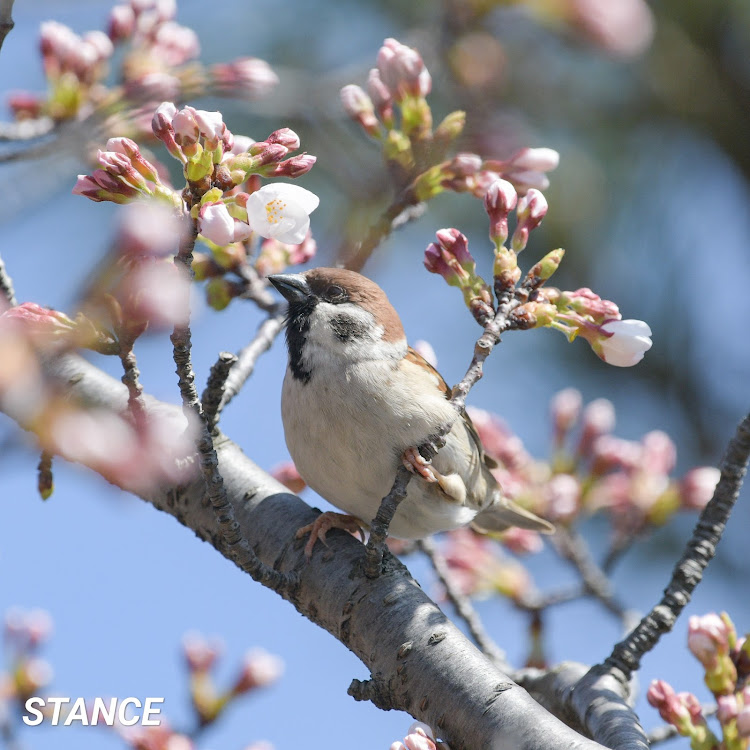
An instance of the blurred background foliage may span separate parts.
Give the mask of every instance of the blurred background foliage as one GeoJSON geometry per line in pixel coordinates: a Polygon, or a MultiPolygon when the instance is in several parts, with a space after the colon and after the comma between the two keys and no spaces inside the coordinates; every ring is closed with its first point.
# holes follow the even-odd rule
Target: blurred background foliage
{"type": "MultiPolygon", "coordinates": [[[[750,398],[750,4],[745,0],[655,0],[647,6],[623,0],[531,0],[517,3],[486,0],[327,0],[318,3],[233,0],[210,4],[180,0],[178,21],[198,31],[206,64],[252,54],[271,63],[282,82],[268,98],[250,103],[205,97],[189,103],[222,111],[231,131],[259,139],[278,127],[292,127],[319,163],[300,183],[321,195],[321,207],[311,218],[319,249],[316,265],[334,263],[343,243],[359,236],[389,202],[388,183],[378,150],[343,114],[337,94],[343,84],[364,82],[383,38],[392,36],[420,50],[434,79],[431,103],[436,121],[457,107],[468,111],[468,128],[460,148],[499,158],[524,145],[558,149],[562,158],[546,192],[551,210],[521,259],[525,269],[553,246],[568,251],[554,284],[566,289],[588,286],[619,305],[624,317],[645,319],[653,330],[654,347],[637,367],[623,371],[600,362],[585,345],[546,331],[507,336],[472,396],[474,403],[502,415],[536,455],[546,455],[550,444],[547,402],[560,389],[574,384],[589,399],[606,396],[617,405],[620,435],[635,438],[652,429],[665,429],[677,441],[680,468],[716,462],[750,398]],[[622,12],[614,33],[595,20],[622,12]]],[[[351,676],[363,677],[361,667],[336,643],[293,616],[284,603],[253,586],[172,522],[138,503],[101,502],[113,493],[98,479],[67,467],[57,468],[57,492],[44,507],[34,496],[36,458],[3,418],[4,521],[0,525],[0,603],[47,607],[62,624],[55,662],[74,694],[130,694],[120,686],[160,695],[175,660],[164,656],[188,626],[223,634],[232,645],[263,644],[295,665],[253,717],[259,728],[248,738],[244,716],[211,739],[228,748],[260,735],[288,748],[304,731],[309,747],[323,747],[332,729],[316,726],[321,710],[334,715],[342,737],[367,727],[365,747],[387,747],[408,719],[354,704],[343,694],[351,676]],[[106,679],[71,646],[76,639],[106,651],[106,679]],[[84,571],[88,597],[62,584],[84,571]],[[123,602],[124,586],[141,581],[131,602],[123,602]],[[295,693],[313,675],[321,688],[295,693]],[[295,712],[298,721],[286,722],[280,704],[295,712]],[[131,638],[142,663],[121,645],[131,638]],[[35,541],[24,540],[21,528],[36,529],[35,541]],[[161,676],[149,682],[149,664],[161,676]],[[147,612],[151,633],[141,630],[147,612]]],[[[87,170],[82,139],[75,148],[35,161],[4,165],[3,254],[20,298],[70,311],[91,267],[107,250],[118,208],[70,196],[76,173],[87,170]]],[[[455,226],[467,235],[480,269],[490,273],[492,253],[483,206],[470,196],[446,194],[432,202],[424,216],[393,233],[363,269],[384,287],[404,319],[409,338],[430,340],[449,383],[460,379],[470,358],[477,327],[456,294],[422,268],[422,254],[437,228],[455,226]]],[[[39,23],[53,17],[78,31],[103,27],[111,4],[98,0],[18,1],[14,28],[0,54],[0,90],[45,88],[36,43],[39,23]]],[[[286,457],[277,406],[284,356],[279,342],[224,418],[223,429],[267,469],[286,457]]],[[[727,608],[743,633],[748,623],[746,528],[750,520],[745,492],[716,564],[690,612],[727,608]]],[[[642,554],[625,560],[615,577],[628,604],[643,611],[656,599],[692,523],[684,518],[658,533],[642,554]]],[[[220,349],[239,350],[261,321],[258,313],[240,302],[217,314],[196,298],[195,357],[200,380],[220,349]]],[[[613,623],[581,629],[592,605],[574,604],[549,622],[551,659],[599,660],[619,635],[613,623]]],[[[146,390],[175,402],[178,395],[166,337],[139,342],[137,350],[146,390]]],[[[645,663],[643,681],[659,675],[680,689],[697,688],[701,672],[683,661],[685,627],[645,663]]],[[[523,625],[506,623],[511,606],[489,601],[481,606],[488,625],[518,663],[525,653],[523,625]]],[[[553,584],[562,576],[543,555],[530,563],[539,584],[553,584]]],[[[76,747],[106,747],[100,734],[92,742],[77,731],[76,747]]],[[[604,529],[592,526],[592,546],[605,548],[604,529]]],[[[55,734],[33,747],[65,747],[55,734]]],[[[115,362],[96,361],[116,374],[115,362]]]]}

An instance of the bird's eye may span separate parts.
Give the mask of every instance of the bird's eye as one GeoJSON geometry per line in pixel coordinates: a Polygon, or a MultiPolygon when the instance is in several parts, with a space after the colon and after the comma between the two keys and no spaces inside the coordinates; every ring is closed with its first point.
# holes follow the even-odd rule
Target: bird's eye
{"type": "Polygon", "coordinates": [[[346,298],[346,294],[344,290],[341,286],[333,284],[329,286],[326,291],[325,296],[328,301],[332,302],[336,302],[344,300],[346,298]]]}

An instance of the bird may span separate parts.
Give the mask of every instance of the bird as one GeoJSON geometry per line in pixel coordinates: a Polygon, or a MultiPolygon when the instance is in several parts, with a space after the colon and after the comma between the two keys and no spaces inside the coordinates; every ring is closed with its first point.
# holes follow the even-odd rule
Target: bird
{"type": "Polygon", "coordinates": [[[554,526],[505,497],[491,470],[498,464],[486,454],[477,432],[465,410],[459,412],[450,400],[451,390],[435,368],[407,343],[402,321],[381,287],[365,276],[347,269],[318,267],[301,273],[277,273],[266,277],[288,302],[286,321],[287,366],[282,388],[281,411],[287,448],[301,476],[312,489],[344,513],[326,512],[298,531],[298,537],[310,536],[304,551],[309,559],[318,540],[324,544],[327,531],[335,527],[363,535],[391,487],[400,463],[415,474],[389,526],[389,536],[410,541],[471,524],[478,530],[497,533],[512,526],[552,534],[554,526]],[[445,444],[430,461],[424,447],[443,433],[445,444]]]}

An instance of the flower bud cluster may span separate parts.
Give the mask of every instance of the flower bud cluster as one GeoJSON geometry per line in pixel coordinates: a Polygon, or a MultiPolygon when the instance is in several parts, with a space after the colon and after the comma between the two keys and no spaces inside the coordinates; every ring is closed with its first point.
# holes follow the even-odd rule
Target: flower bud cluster
{"type": "MultiPolygon", "coordinates": [[[[17,121],[48,116],[57,121],[86,117],[97,107],[123,99],[141,105],[153,105],[164,100],[179,100],[207,93],[252,98],[264,97],[278,82],[277,76],[263,59],[247,57],[206,67],[195,61],[200,53],[199,38],[193,30],[175,21],[177,6],[175,0],[129,0],[114,6],[111,10],[105,31],[90,31],[80,36],[63,24],[53,21],[42,23],[40,31],[40,50],[48,87],[44,96],[23,92],[11,94],[9,103],[17,121]],[[107,83],[110,62],[116,45],[125,46],[115,83],[107,83]]],[[[138,110],[126,113],[126,108],[120,108],[120,114],[109,117],[108,124],[120,132],[141,133],[143,124],[138,110]]]]}
{"type": "MultiPolygon", "coordinates": [[[[492,471],[506,495],[536,513],[557,523],[571,523],[583,514],[606,513],[612,525],[614,546],[626,542],[656,525],[663,524],[677,512],[701,510],[711,498],[719,478],[718,470],[711,467],[694,467],[681,478],[671,477],[676,461],[676,449],[669,437],[661,431],[652,431],[636,442],[614,436],[615,418],[614,407],[606,399],[596,399],[583,407],[581,394],[574,389],[566,389],[553,397],[550,406],[554,450],[548,460],[536,460],[526,451],[520,438],[495,414],[471,407],[467,410],[486,451],[498,464],[492,471]]],[[[507,546],[515,551],[536,551],[541,545],[537,534],[530,534],[528,539],[502,538],[507,546]]]]}
{"type": "Polygon", "coordinates": [[[234,700],[238,697],[274,683],[283,674],[283,663],[281,659],[259,648],[252,649],[245,654],[239,669],[231,685],[226,690],[221,690],[216,686],[213,675],[221,649],[220,644],[208,641],[198,633],[188,633],[183,640],[183,648],[188,670],[191,701],[200,726],[206,726],[214,722],[230,704],[234,700]]]}
{"type": "Polygon", "coordinates": [[[108,139],[105,151],[98,150],[96,159],[100,167],[90,175],[78,175],[76,184],[72,190],[73,194],[81,195],[96,202],[107,201],[118,203],[128,203],[143,197],[155,197],[175,206],[179,205],[179,199],[168,185],[163,184],[156,166],[143,157],[137,144],[129,138],[120,137],[108,139]]]}
{"type": "Polygon", "coordinates": [[[428,271],[442,276],[449,285],[457,287],[462,291],[466,304],[477,319],[486,319],[493,313],[491,291],[484,281],[476,272],[476,265],[474,259],[468,250],[468,241],[465,235],[455,229],[443,229],[436,233],[437,241],[430,244],[425,251],[424,264],[428,271]]]}
{"type": "MultiPolygon", "coordinates": [[[[532,302],[523,305],[513,312],[518,328],[545,326],[561,331],[571,341],[580,336],[588,342],[594,352],[606,363],[621,367],[633,366],[642,360],[645,354],[652,346],[650,327],[644,321],[633,319],[623,320],[617,306],[613,302],[602,299],[588,288],[582,288],[571,292],[548,287],[534,296],[532,302]]],[[[542,277],[546,272],[541,269],[532,269],[532,274],[542,270],[542,277]]],[[[551,253],[547,260],[556,261],[551,253]]]]}
{"type": "Polygon", "coordinates": [[[654,680],[649,688],[647,696],[649,703],[657,709],[664,720],[676,728],[680,735],[691,737],[691,747],[710,749],[720,747],[732,750],[747,750],[750,738],[750,687],[746,684],[750,671],[750,633],[740,639],[728,614],[711,613],[701,616],[691,616],[688,626],[688,648],[701,663],[705,671],[705,682],[717,701],[716,715],[723,735],[721,741],[708,729],[697,698],[690,693],[676,693],[670,685],[662,680],[654,680]]]}

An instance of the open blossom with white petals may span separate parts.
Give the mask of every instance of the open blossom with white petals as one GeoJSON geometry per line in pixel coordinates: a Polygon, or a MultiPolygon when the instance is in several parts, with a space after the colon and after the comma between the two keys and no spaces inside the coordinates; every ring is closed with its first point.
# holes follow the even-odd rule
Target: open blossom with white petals
{"type": "Polygon", "coordinates": [[[276,239],[284,243],[299,244],[304,240],[310,225],[309,214],[319,206],[319,197],[312,192],[298,186],[285,183],[267,184],[250,195],[247,202],[248,223],[254,231],[263,237],[276,239]]]}
{"type": "Polygon", "coordinates": [[[624,367],[633,366],[642,360],[646,351],[650,349],[652,345],[651,337],[652,333],[650,328],[644,321],[633,319],[611,321],[601,326],[601,331],[609,335],[605,338],[599,340],[595,349],[596,353],[606,362],[615,366],[624,367]]]}

